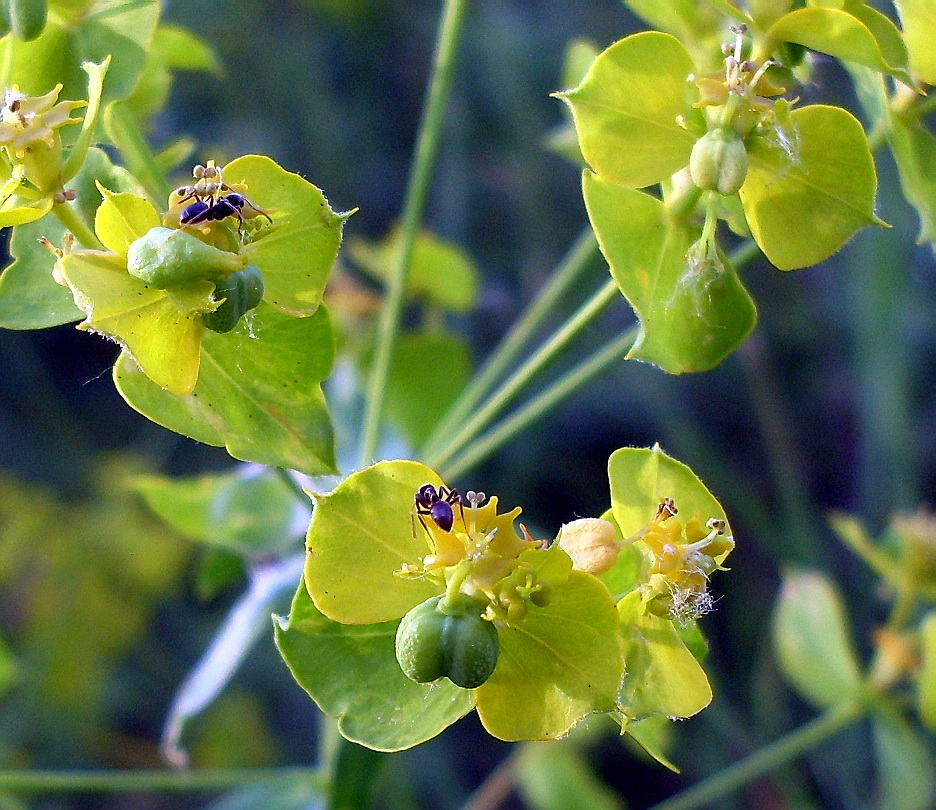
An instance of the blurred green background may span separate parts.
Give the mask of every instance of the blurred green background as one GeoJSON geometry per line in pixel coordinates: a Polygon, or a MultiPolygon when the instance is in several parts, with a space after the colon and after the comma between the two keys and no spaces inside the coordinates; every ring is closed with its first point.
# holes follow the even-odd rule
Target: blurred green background
{"type": "MultiPolygon", "coordinates": [[[[649,806],[806,721],[812,713],[782,685],[765,630],[783,566],[808,563],[829,572],[845,592],[860,640],[886,615],[868,572],[837,543],[824,522],[831,509],[856,514],[877,535],[892,515],[932,503],[936,475],[936,387],[934,383],[936,268],[931,251],[915,246],[917,215],[902,201],[890,159],[881,158],[878,214],[894,228],[861,233],[838,256],[816,268],[785,274],[758,262],[742,274],[760,309],[759,329],[744,347],[715,371],[686,378],[669,377],[649,366],[622,363],[455,486],[495,493],[507,504],[521,504],[533,534],[552,535],[562,522],[608,508],[606,458],[616,447],[656,443],[692,467],[721,500],[736,532],[730,572],[713,580],[717,611],[702,622],[713,646],[708,664],[717,699],[700,717],[675,727],[672,759],[684,769],[679,777],[649,762],[600,726],[584,749],[597,774],[634,808],[649,806]]],[[[159,736],[173,695],[245,585],[236,563],[170,533],[127,486],[137,472],[188,474],[232,468],[227,455],[166,432],[125,407],[108,378],[117,347],[66,326],[38,333],[0,332],[0,641],[0,742],[1,767],[89,769],[159,767],[159,736]]],[[[181,73],[150,134],[157,147],[182,133],[197,139],[199,160],[262,152],[323,188],[335,210],[361,209],[347,222],[346,239],[379,239],[399,215],[438,22],[439,2],[374,0],[165,2],[164,21],[187,26],[217,50],[224,75],[181,73]]],[[[616,0],[479,0],[472,5],[426,215],[427,227],[469,252],[483,272],[479,309],[456,324],[482,359],[539,288],[587,223],[580,192],[580,171],[545,145],[565,118],[557,99],[567,43],[584,37],[602,48],[641,26],[616,0]]],[[[310,765],[316,761],[317,711],[289,675],[266,633],[220,700],[193,722],[185,737],[196,766],[310,765]]],[[[456,808],[509,751],[468,719],[429,744],[394,757],[381,776],[382,807],[456,808]]],[[[807,760],[718,807],[870,807],[871,762],[866,732],[859,727],[815,751],[807,760]]],[[[20,800],[0,795],[0,808],[306,807],[315,803],[284,790],[277,798],[257,790],[230,797],[52,795],[20,800]]],[[[817,59],[802,103],[832,98],[858,112],[843,75],[830,60],[817,59]]],[[[633,323],[633,316],[621,300],[575,349],[562,368],[633,323]]],[[[597,260],[566,309],[571,312],[602,284],[606,272],[597,260]]],[[[446,357],[431,358],[434,384],[446,386],[446,357]]],[[[516,793],[504,807],[528,807],[516,793]]]]}

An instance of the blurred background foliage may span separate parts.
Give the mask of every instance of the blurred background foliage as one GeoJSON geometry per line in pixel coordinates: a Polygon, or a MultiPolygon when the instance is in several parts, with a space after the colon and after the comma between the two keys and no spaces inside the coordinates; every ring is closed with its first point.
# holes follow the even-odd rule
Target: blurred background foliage
{"type": "MultiPolygon", "coordinates": [[[[914,245],[917,219],[899,195],[893,165],[882,159],[878,213],[893,229],[861,232],[838,256],[813,269],[786,274],[756,262],[743,275],[761,311],[757,331],[744,347],[713,372],[678,379],[637,363],[621,364],[455,486],[497,493],[505,503],[522,505],[533,534],[553,535],[561,522],[607,509],[607,457],[618,446],[660,444],[698,473],[723,503],[737,534],[731,574],[719,577],[717,611],[702,622],[713,646],[708,664],[717,699],[700,717],[677,727],[671,759],[683,768],[682,778],[644,760],[603,727],[586,732],[582,755],[613,791],[608,806],[646,807],[763,745],[812,715],[783,685],[764,630],[784,565],[811,564],[831,574],[845,593],[860,640],[885,616],[870,573],[837,542],[825,522],[831,509],[855,514],[879,535],[892,515],[932,503],[936,473],[936,391],[931,370],[936,341],[934,254],[914,245]]],[[[166,432],[125,407],[107,378],[117,347],[66,326],[44,332],[0,332],[0,761],[5,767],[82,768],[158,766],[158,738],[173,695],[244,586],[243,566],[227,552],[172,535],[128,484],[140,473],[192,474],[232,469],[227,455],[166,432]]],[[[347,224],[343,269],[370,285],[349,259],[385,237],[399,215],[441,4],[427,0],[207,0],[164,3],[164,21],[188,27],[216,50],[221,73],[178,73],[166,107],[154,120],[151,135],[157,149],[181,134],[194,138],[201,161],[262,152],[323,188],[335,210],[361,209],[347,224]]],[[[427,229],[465,249],[482,273],[478,309],[454,318],[475,359],[484,358],[586,225],[578,168],[545,146],[565,120],[559,91],[567,45],[582,37],[602,48],[641,26],[616,0],[479,0],[472,5],[427,212],[427,229]]],[[[316,710],[287,673],[267,633],[221,699],[192,724],[186,739],[195,766],[308,765],[316,760],[316,710]]],[[[413,808],[457,807],[509,751],[468,719],[429,744],[394,757],[381,776],[382,807],[413,808]]],[[[867,731],[858,727],[811,753],[806,767],[785,770],[719,807],[867,807],[870,759],[867,731]]],[[[0,807],[307,807],[308,794],[290,787],[215,799],[149,796],[0,798],[0,807]]],[[[425,360],[425,385],[444,393],[465,376],[466,356],[443,341],[425,360]]],[[[803,102],[831,97],[858,112],[843,75],[831,60],[818,58],[803,102]]],[[[594,346],[626,329],[634,318],[622,300],[593,328],[594,346]]],[[[566,308],[570,313],[604,281],[606,272],[598,261],[566,308]]],[[[526,778],[523,793],[533,801],[551,791],[526,778]]],[[[591,348],[578,345],[564,367],[591,348]]]]}

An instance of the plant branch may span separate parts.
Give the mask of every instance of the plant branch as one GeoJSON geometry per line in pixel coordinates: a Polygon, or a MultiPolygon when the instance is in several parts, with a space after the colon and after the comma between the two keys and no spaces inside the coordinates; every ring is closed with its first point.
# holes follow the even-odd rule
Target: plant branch
{"type": "Polygon", "coordinates": [[[864,713],[863,705],[857,701],[844,703],[828,710],[813,720],[782,738],[754,753],[745,759],[713,775],[673,798],[656,805],[650,810],[690,810],[707,804],[724,802],[728,795],[749,783],[789,762],[837,733],[862,717],[864,713]]]}
{"type": "Polygon", "coordinates": [[[360,451],[361,467],[373,461],[377,448],[391,359],[400,325],[409,266],[417,231],[422,218],[432,170],[437,152],[468,0],[446,0],[440,23],[433,72],[420,126],[413,163],[406,192],[401,228],[401,245],[391,277],[378,334],[376,356],[369,385],[360,451]]]}
{"type": "Polygon", "coordinates": [[[562,400],[572,394],[623,357],[633,345],[638,333],[638,327],[633,327],[582,362],[538,394],[524,406],[471,444],[470,448],[460,454],[454,463],[439,467],[440,476],[444,479],[455,478],[482,462],[508,441],[528,427],[562,400]]]}
{"type": "Polygon", "coordinates": [[[0,791],[27,793],[66,792],[122,793],[129,792],[170,792],[223,791],[265,783],[306,782],[320,790],[323,776],[317,769],[302,767],[285,767],[265,769],[128,770],[80,771],[0,770],[0,791]]]}
{"type": "Polygon", "coordinates": [[[52,212],[67,230],[73,234],[81,245],[88,249],[103,250],[104,246],[98,239],[93,230],[89,227],[71,204],[67,202],[53,204],[52,212]]]}
{"type": "Polygon", "coordinates": [[[565,323],[549,341],[545,344],[516,371],[460,429],[454,436],[447,437],[446,447],[428,459],[428,466],[438,469],[454,455],[473,437],[486,427],[491,421],[516,395],[528,383],[560,353],[619,296],[617,284],[611,279],[565,323]]]}
{"type": "Polygon", "coordinates": [[[436,427],[426,443],[424,453],[427,457],[438,453],[453,429],[467,418],[494,384],[517,358],[528,343],[531,337],[598,253],[594,232],[589,225],[581,234],[524,314],[512,327],[436,427]]]}

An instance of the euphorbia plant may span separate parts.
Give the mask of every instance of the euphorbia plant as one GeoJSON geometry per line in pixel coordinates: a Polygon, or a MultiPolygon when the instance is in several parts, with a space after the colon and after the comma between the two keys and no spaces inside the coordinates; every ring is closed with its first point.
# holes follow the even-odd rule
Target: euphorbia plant
{"type": "MultiPolygon", "coordinates": [[[[905,31],[863,2],[627,3],[659,30],[630,35],[589,57],[564,92],[584,168],[581,191],[591,227],[523,320],[472,382],[466,343],[446,325],[446,312],[468,313],[479,294],[474,265],[457,247],[420,228],[466,8],[464,0],[446,1],[436,65],[401,223],[379,243],[356,242],[347,255],[387,293],[355,285],[336,264],[349,214],[335,213],[318,187],[261,154],[195,163],[173,151],[152,153],[142,132],[176,66],[212,68],[213,58],[193,36],[160,26],[157,2],[50,3],[16,0],[1,47],[6,90],[0,118],[0,225],[13,227],[13,262],[0,279],[0,323],[19,330],[74,323],[120,344],[113,381],[126,402],[155,423],[280,473],[248,469],[197,483],[148,478],[137,483],[155,511],[185,534],[237,553],[254,565],[250,615],[267,614],[284,581],[296,589],[288,615],[275,617],[275,641],[293,676],[347,740],[381,751],[403,750],[431,739],[474,709],[489,734],[513,742],[563,738],[591,714],[605,716],[668,765],[664,726],[699,713],[712,699],[699,620],[716,605],[709,578],[724,565],[736,542],[724,510],[690,469],[656,447],[617,449],[608,460],[609,493],[603,513],[544,529],[537,507],[502,509],[500,497],[460,486],[465,474],[532,421],[627,355],[675,373],[711,370],[738,348],[755,328],[757,311],[739,273],[757,252],[782,271],[814,266],[833,255],[865,225],[885,225],[874,213],[877,178],[871,146],[890,140],[907,197],[920,211],[924,238],[932,238],[934,199],[926,168],[936,153],[923,90],[936,76],[922,31],[933,16],[924,4],[899,2],[905,31]],[[637,312],[638,326],[605,345],[508,418],[492,426],[511,400],[615,299],[619,290],[637,312]],[[799,85],[809,78],[808,48],[848,64],[878,135],[871,144],[859,119],[841,106],[799,103],[799,85]],[[515,371],[510,366],[585,265],[596,240],[613,278],[515,371]],[[336,409],[322,390],[340,352],[347,396],[336,409]],[[297,521],[308,523],[304,556],[285,553],[281,537],[297,521]],[[392,444],[387,422],[403,437],[392,444]]],[[[882,732],[908,737],[885,692],[914,670],[912,655],[887,657],[884,650],[920,648],[920,716],[932,727],[932,617],[910,629],[899,611],[871,676],[863,677],[850,654],[832,592],[807,577],[793,583],[816,597],[835,632],[825,660],[849,699],[843,710],[807,671],[820,631],[786,592],[777,615],[778,653],[794,685],[842,724],[856,718],[862,700],[887,719],[882,732]]],[[[164,749],[178,763],[180,728],[224,683],[253,640],[236,611],[222,638],[238,650],[217,667],[205,665],[170,713],[164,749]]],[[[854,525],[838,521],[839,532],[879,563],[854,525]]],[[[881,565],[910,595],[897,604],[928,595],[881,565]]],[[[334,784],[348,781],[344,757],[335,757],[334,784]]]]}

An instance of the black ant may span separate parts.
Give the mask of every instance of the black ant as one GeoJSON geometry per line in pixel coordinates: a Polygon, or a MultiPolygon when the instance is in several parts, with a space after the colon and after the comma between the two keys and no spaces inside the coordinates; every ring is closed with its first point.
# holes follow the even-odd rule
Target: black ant
{"type": "Polygon", "coordinates": [[[268,214],[236,191],[221,197],[214,204],[210,205],[203,200],[197,199],[186,207],[180,215],[180,223],[184,225],[190,225],[208,221],[219,221],[229,216],[235,215],[239,221],[239,227],[243,226],[244,218],[242,211],[245,205],[272,221],[268,214]]]}
{"type": "Polygon", "coordinates": [[[458,506],[460,510],[463,509],[461,497],[456,489],[449,489],[443,485],[437,489],[431,484],[425,484],[419,488],[414,497],[414,503],[417,517],[428,532],[428,528],[423,520],[424,516],[429,516],[438,527],[446,532],[451,532],[454,522],[454,507],[458,506]]]}
{"type": "Polygon", "coordinates": [[[243,195],[235,191],[223,181],[221,170],[210,160],[208,166],[196,166],[192,174],[198,180],[194,185],[180,187],[176,192],[181,203],[190,198],[194,200],[182,210],[179,221],[183,225],[194,225],[204,222],[219,221],[229,216],[236,216],[239,222],[238,227],[239,232],[244,224],[243,210],[246,206],[272,222],[272,218],[243,195]]]}

